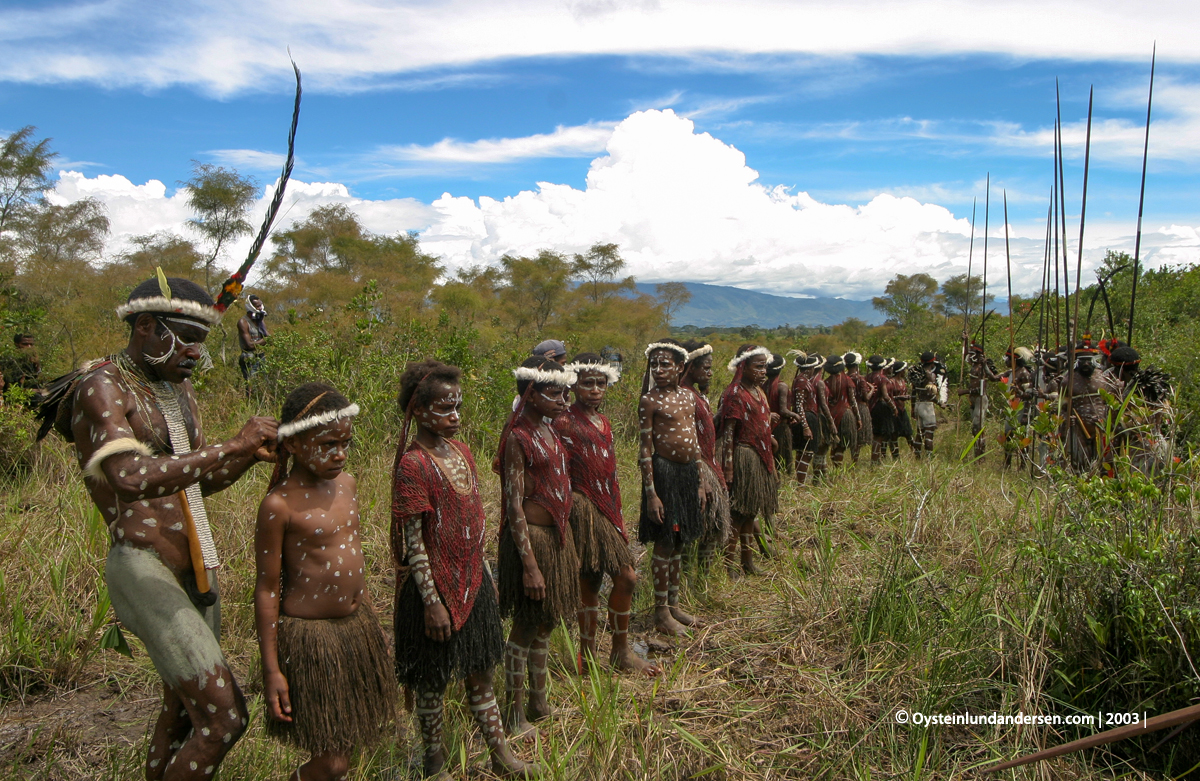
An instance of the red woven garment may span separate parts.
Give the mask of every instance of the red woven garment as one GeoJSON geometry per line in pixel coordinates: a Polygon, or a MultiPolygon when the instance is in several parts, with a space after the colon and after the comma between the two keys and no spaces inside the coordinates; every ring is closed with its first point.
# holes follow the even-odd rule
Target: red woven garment
{"type": "Polygon", "coordinates": [[[422,515],[422,534],[435,586],[450,615],[453,630],[460,630],[471,612],[482,581],[484,550],[485,516],[479,491],[476,465],[466,444],[451,440],[467,462],[471,476],[471,491],[461,494],[450,482],[433,456],[416,442],[410,446],[401,460],[393,492],[393,526],[403,523],[404,519],[418,514],[422,515]]]}
{"type": "Polygon", "coordinates": [[[695,396],[695,418],[698,442],[703,460],[720,476],[723,472],[717,465],[716,452],[716,441],[717,437],[714,418],[708,399],[693,388],[690,388],[695,396]]]}
{"type": "Polygon", "coordinates": [[[819,412],[818,401],[814,392],[811,378],[797,372],[792,384],[793,410],[815,413],[819,412]]]}
{"type": "Polygon", "coordinates": [[[724,419],[741,421],[737,431],[736,444],[750,446],[757,452],[770,473],[775,472],[770,421],[770,410],[766,400],[760,393],[754,393],[739,384],[727,397],[722,413],[724,419]]]}
{"type": "Polygon", "coordinates": [[[827,402],[834,419],[840,421],[842,417],[850,408],[855,396],[855,387],[853,382],[843,371],[830,376],[825,382],[828,392],[827,402]]]}
{"type": "Polygon", "coordinates": [[[870,408],[874,409],[877,404],[882,403],[886,403],[884,399],[891,396],[890,388],[890,384],[882,370],[876,370],[869,374],[865,379],[874,386],[875,391],[868,403],[870,408]]]}
{"type": "Polygon", "coordinates": [[[580,404],[573,404],[566,413],[556,419],[553,426],[568,451],[571,488],[587,497],[627,540],[623,522],[621,499],[617,475],[617,465],[611,426],[605,415],[599,415],[601,428],[596,427],[580,404]]]}
{"type": "MultiPolygon", "coordinates": [[[[548,444],[529,421],[522,415],[512,426],[510,436],[515,437],[524,455],[527,486],[533,486],[527,498],[546,508],[554,521],[559,533],[560,544],[565,541],[567,524],[571,507],[571,484],[565,448],[555,433],[548,444]]],[[[502,472],[502,485],[506,477],[502,472]]],[[[502,504],[507,508],[507,501],[502,504]]]]}
{"type": "Polygon", "coordinates": [[[779,399],[778,388],[781,380],[777,377],[769,381],[765,390],[767,397],[769,410],[776,414],[782,414],[779,405],[779,399]]]}
{"type": "Polygon", "coordinates": [[[851,378],[855,385],[856,395],[857,401],[861,403],[868,403],[875,394],[874,386],[862,374],[857,374],[851,378]]]}

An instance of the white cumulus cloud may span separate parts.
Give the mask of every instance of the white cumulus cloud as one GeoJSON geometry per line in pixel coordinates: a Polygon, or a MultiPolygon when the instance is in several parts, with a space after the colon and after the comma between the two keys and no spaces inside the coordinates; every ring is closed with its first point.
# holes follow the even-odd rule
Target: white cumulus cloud
{"type": "MultiPolygon", "coordinates": [[[[577,253],[598,242],[618,243],[632,273],[645,282],[678,280],[730,285],[785,295],[821,295],[860,299],[879,294],[895,274],[929,273],[940,280],[967,271],[971,231],[969,215],[956,215],[943,206],[892,193],[870,194],[857,204],[821,203],[806,193],[761,183],[742,152],[707,133],[697,133],[692,122],[668,109],[635,112],[609,131],[603,154],[593,160],[583,189],[546,182],[501,200],[446,193],[429,205],[411,199],[369,200],[354,197],[343,184],[291,181],[279,225],[284,228],[321,204],[344,203],[356,212],[368,229],[381,234],[421,229],[424,249],[441,257],[449,269],[497,262],[504,254],[532,254],[543,248],[577,253]]],[[[133,235],[163,230],[185,233],[189,213],[183,192],[169,193],[159,180],[136,186],[124,177],[63,172],[53,198],[57,203],[93,196],[107,205],[114,230],[109,251],[119,252],[133,235]]],[[[1142,255],[1148,265],[1200,262],[1200,233],[1195,225],[1146,226],[1142,255]]],[[[1044,225],[1010,225],[1014,293],[1036,291],[1041,283],[1044,225]]],[[[1096,223],[1088,225],[1084,257],[1085,278],[1108,248],[1133,252],[1132,225],[1096,223]]],[[[989,242],[989,282],[1000,295],[1005,284],[1005,227],[998,209],[993,209],[989,242]]],[[[982,206],[974,246],[974,273],[981,274],[983,255],[982,206]]],[[[251,220],[259,222],[273,189],[267,187],[251,220]]],[[[249,239],[232,248],[229,258],[241,260],[249,239]]],[[[1074,237],[1069,252],[1074,270],[1074,237]]]]}

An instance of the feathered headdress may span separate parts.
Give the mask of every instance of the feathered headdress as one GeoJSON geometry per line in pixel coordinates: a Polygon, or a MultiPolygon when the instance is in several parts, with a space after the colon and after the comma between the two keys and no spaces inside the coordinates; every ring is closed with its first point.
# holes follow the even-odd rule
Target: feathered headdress
{"type": "Polygon", "coordinates": [[[603,374],[606,378],[608,385],[614,385],[620,380],[620,373],[616,366],[606,362],[592,362],[575,362],[567,363],[563,368],[567,371],[572,372],[580,376],[583,372],[588,371],[603,374]]]}

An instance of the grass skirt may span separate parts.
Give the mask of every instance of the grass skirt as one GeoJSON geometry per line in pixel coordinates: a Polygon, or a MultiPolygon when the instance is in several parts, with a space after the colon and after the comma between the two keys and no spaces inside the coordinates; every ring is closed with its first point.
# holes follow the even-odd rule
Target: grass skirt
{"type": "Polygon", "coordinates": [[[495,588],[491,576],[485,566],[480,587],[470,614],[460,629],[452,633],[449,641],[441,642],[430,639],[425,633],[424,606],[414,579],[410,577],[403,586],[397,602],[394,621],[396,669],[398,680],[416,691],[442,691],[450,680],[465,678],[469,674],[491,670],[501,660],[503,652],[503,635],[495,588]]]}
{"type": "Polygon", "coordinates": [[[794,448],[791,424],[787,422],[781,422],[772,432],[777,444],[775,455],[777,470],[781,469],[789,474],[793,468],[793,452],[794,448]]]}
{"type": "Polygon", "coordinates": [[[897,416],[886,403],[880,402],[871,409],[872,429],[874,437],[885,441],[897,438],[897,416]]]}
{"type": "Polygon", "coordinates": [[[372,607],[364,601],[352,615],[334,619],[304,619],[280,615],[277,631],[279,667],[288,682],[293,721],[289,723],[266,717],[265,731],[273,737],[314,754],[333,752],[344,754],[377,743],[390,732],[389,725],[395,718],[397,694],[392,662],[387,653],[381,628],[372,607]]]}
{"type": "Polygon", "coordinates": [[[577,612],[581,604],[579,585],[580,566],[573,540],[573,532],[568,528],[562,546],[556,528],[531,525],[527,525],[531,548],[546,586],[546,597],[542,600],[533,600],[526,595],[523,583],[524,568],[509,527],[501,531],[498,547],[499,606],[502,617],[511,617],[523,626],[557,625],[561,621],[571,623],[577,620],[577,612]]]}
{"type": "Polygon", "coordinates": [[[648,495],[643,491],[638,533],[638,540],[644,544],[660,541],[686,545],[700,538],[703,530],[699,492],[700,478],[699,462],[678,463],[655,454],[653,458],[654,492],[662,502],[664,510],[664,523],[657,523],[648,516],[648,495]],[[675,525],[679,526],[678,531],[673,530],[675,525]]]}
{"type": "Polygon", "coordinates": [[[832,447],[836,449],[854,449],[857,441],[857,434],[858,430],[856,426],[853,412],[847,410],[838,422],[838,432],[832,443],[832,447]]]}
{"type": "Polygon", "coordinates": [[[634,560],[628,544],[614,524],[598,511],[593,502],[581,492],[573,492],[570,522],[581,572],[607,574],[614,577],[627,566],[633,566],[634,560]]]}
{"type": "Polygon", "coordinates": [[[905,439],[911,441],[913,438],[913,428],[911,418],[907,408],[901,406],[896,418],[895,432],[892,439],[905,439]]]}
{"type": "Polygon", "coordinates": [[[701,477],[713,487],[713,498],[702,512],[703,531],[700,537],[701,544],[723,546],[727,543],[731,532],[730,501],[729,494],[722,481],[707,462],[701,460],[700,465],[701,477]]]}
{"type": "Polygon", "coordinates": [[[795,425],[793,429],[793,443],[795,451],[813,453],[821,449],[822,445],[828,441],[828,421],[821,415],[806,410],[804,414],[810,430],[814,436],[808,438],[804,435],[802,426],[795,425]]]}
{"type": "Polygon", "coordinates": [[[734,453],[734,474],[730,492],[731,514],[744,518],[772,515],[777,511],[778,487],[777,475],[771,474],[755,450],[747,446],[738,446],[734,453]]]}
{"type": "Polygon", "coordinates": [[[856,438],[855,447],[860,448],[870,445],[873,434],[873,429],[872,416],[868,405],[862,401],[857,404],[860,424],[856,438]]]}

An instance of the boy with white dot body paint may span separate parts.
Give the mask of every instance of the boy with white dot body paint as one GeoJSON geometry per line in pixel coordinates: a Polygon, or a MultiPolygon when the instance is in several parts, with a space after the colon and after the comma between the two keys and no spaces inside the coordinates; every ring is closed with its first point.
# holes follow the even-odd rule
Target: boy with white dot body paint
{"type": "Polygon", "coordinates": [[[424,749],[423,774],[444,781],[451,777],[445,769],[448,759],[442,735],[445,689],[451,678],[464,679],[470,709],[491,753],[493,771],[500,776],[533,775],[538,769],[514,757],[508,744],[492,684],[492,671],[503,655],[503,638],[496,589],[484,558],[485,517],[474,458],[466,444],[453,439],[460,429],[462,397],[459,369],[431,359],[408,365],[400,380],[399,403],[405,419],[394,469],[391,541],[398,572],[395,623],[396,668],[399,677],[414,693],[424,749]],[[418,431],[411,444],[407,443],[409,426],[415,420],[418,431]]]}
{"type": "Polygon", "coordinates": [[[697,619],[681,610],[677,605],[683,550],[703,534],[703,509],[711,499],[712,488],[701,477],[700,462],[702,455],[697,428],[697,400],[693,391],[678,385],[690,352],[675,339],[662,339],[646,347],[647,364],[638,411],[640,439],[639,462],[643,479],[642,505],[638,536],[641,542],[654,544],[652,563],[655,603],[655,628],[663,634],[683,636],[688,628],[701,625],[697,619]]]}
{"type": "Polygon", "coordinates": [[[206,441],[190,377],[204,359],[207,333],[222,317],[206,290],[189,280],[162,275],[139,284],[115,313],[131,327],[126,349],[52,381],[40,410],[43,437],[52,426],[73,445],[91,497],[108,527],[111,545],[105,564],[105,580],[112,605],[123,626],[140,638],[163,683],[163,702],[149,742],[144,775],[149,780],[212,779],[226,753],[243,733],[248,719],[244,699],[220,647],[221,605],[217,570],[219,563],[202,497],[229,488],[259,460],[274,460],[265,445],[275,441],[276,422],[266,417],[252,417],[236,436],[219,444],[206,441]]]}
{"type": "Polygon", "coordinates": [[[580,567],[570,526],[572,499],[566,449],[551,424],[567,410],[566,393],[578,377],[550,358],[530,357],[514,373],[520,400],[515,413],[502,434],[498,453],[502,494],[502,516],[498,547],[500,614],[514,618],[504,657],[507,698],[503,715],[508,732],[519,740],[531,739],[537,734],[532,722],[551,716],[547,695],[549,637],[556,625],[576,620],[580,604],[579,579],[580,567]]]}
{"type": "Polygon", "coordinates": [[[255,538],[257,577],[253,601],[261,655],[267,734],[311,753],[311,759],[289,776],[290,781],[333,781],[348,778],[351,752],[384,739],[395,716],[396,687],[392,663],[366,587],[356,480],[344,470],[358,407],[324,383],[306,383],[288,395],[280,418],[278,463],[268,493],[260,505],[255,538]]]}

